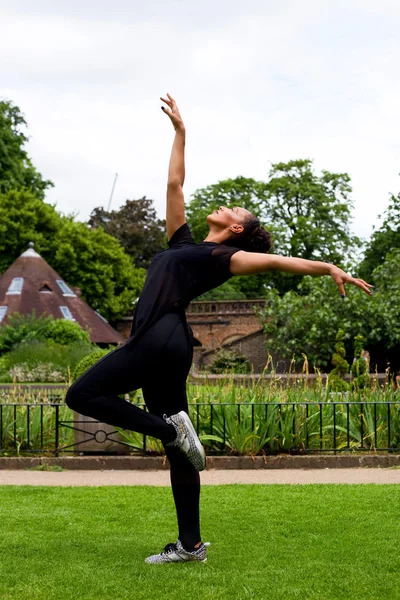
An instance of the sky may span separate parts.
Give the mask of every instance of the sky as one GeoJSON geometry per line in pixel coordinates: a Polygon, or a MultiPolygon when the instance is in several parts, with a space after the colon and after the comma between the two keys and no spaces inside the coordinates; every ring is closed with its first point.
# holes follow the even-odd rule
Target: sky
{"type": "Polygon", "coordinates": [[[114,177],[118,173],[111,209],[117,209],[128,199],[151,197],[160,218],[165,218],[165,189],[173,129],[168,117],[162,113],[160,97],[168,92],[176,98],[187,130],[185,196],[187,200],[196,189],[239,175],[266,181],[271,163],[300,158],[313,158],[316,171],[348,172],[352,179],[354,205],[352,231],[367,239],[388,203],[390,193],[400,192],[400,79],[398,74],[400,61],[400,4],[395,0],[260,0],[144,0],[57,0],[2,0],[0,7],[0,98],[11,100],[24,112],[29,128],[28,152],[39,171],[56,184],[45,198],[64,214],[72,214],[85,221],[96,206],[108,208],[114,177]]]}

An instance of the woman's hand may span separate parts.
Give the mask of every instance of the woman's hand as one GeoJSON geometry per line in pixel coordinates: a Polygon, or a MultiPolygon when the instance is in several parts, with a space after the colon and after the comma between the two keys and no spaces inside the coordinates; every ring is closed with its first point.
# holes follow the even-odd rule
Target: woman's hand
{"type": "Polygon", "coordinates": [[[174,127],[175,131],[185,131],[185,129],[181,115],[174,99],[167,93],[168,99],[161,97],[160,99],[170,108],[167,108],[164,106],[161,107],[164,113],[168,115],[174,127]]]}
{"type": "Polygon", "coordinates": [[[373,294],[369,288],[374,287],[361,279],[355,278],[352,277],[339,268],[333,265],[329,265],[329,273],[332,278],[337,285],[341,294],[344,299],[345,295],[345,291],[344,284],[351,284],[356,286],[360,288],[364,291],[369,295],[373,294]]]}

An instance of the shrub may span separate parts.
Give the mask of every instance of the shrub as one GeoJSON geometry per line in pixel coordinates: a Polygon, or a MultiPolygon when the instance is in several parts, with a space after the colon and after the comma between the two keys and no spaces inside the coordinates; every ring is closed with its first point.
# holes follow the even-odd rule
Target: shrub
{"type": "Polygon", "coordinates": [[[241,374],[248,373],[251,371],[251,364],[245,355],[238,351],[224,348],[220,348],[215,354],[215,357],[210,366],[209,369],[211,373],[218,374],[230,371],[241,374]]]}
{"type": "Polygon", "coordinates": [[[90,339],[88,331],[83,330],[79,323],[62,319],[55,319],[48,322],[48,323],[44,328],[41,333],[44,339],[49,339],[59,344],[65,345],[80,342],[90,344],[90,339]]]}
{"type": "Polygon", "coordinates": [[[344,381],[344,377],[349,371],[349,364],[345,358],[346,353],[343,340],[345,335],[343,330],[339,329],[336,336],[335,352],[333,354],[332,359],[332,363],[335,367],[331,372],[329,376],[329,383],[331,390],[341,392],[349,390],[349,385],[344,381]]]}
{"type": "Polygon", "coordinates": [[[0,353],[7,352],[11,350],[13,346],[24,343],[28,343],[34,340],[50,340],[63,345],[73,344],[77,342],[90,344],[90,340],[89,333],[81,328],[79,323],[62,319],[54,319],[52,315],[48,316],[41,315],[37,318],[34,310],[31,314],[22,315],[16,312],[10,316],[8,324],[0,327],[0,353]]]}
{"type": "Polygon", "coordinates": [[[31,314],[21,315],[17,313],[10,315],[7,325],[0,326],[0,353],[9,352],[13,346],[22,342],[28,342],[32,340],[42,339],[44,330],[48,327],[49,323],[53,320],[53,316],[46,316],[42,315],[37,318],[34,310],[31,314]]]}
{"type": "Polygon", "coordinates": [[[364,389],[370,385],[369,368],[369,364],[367,358],[363,349],[364,340],[363,336],[360,334],[355,337],[354,354],[354,360],[351,369],[351,373],[353,378],[352,383],[353,388],[356,390],[364,389]]]}
{"type": "Polygon", "coordinates": [[[9,369],[8,374],[13,382],[24,383],[51,383],[66,382],[69,374],[62,370],[57,370],[57,366],[51,363],[38,363],[32,366],[26,363],[20,363],[9,369]]]}
{"type": "Polygon", "coordinates": [[[20,382],[36,381],[41,382],[69,381],[71,371],[75,369],[76,365],[93,350],[93,346],[89,343],[76,343],[68,345],[58,344],[50,340],[44,341],[32,339],[28,342],[24,342],[13,346],[12,350],[1,357],[0,362],[0,379],[3,381],[13,381],[14,378],[20,382]]]}

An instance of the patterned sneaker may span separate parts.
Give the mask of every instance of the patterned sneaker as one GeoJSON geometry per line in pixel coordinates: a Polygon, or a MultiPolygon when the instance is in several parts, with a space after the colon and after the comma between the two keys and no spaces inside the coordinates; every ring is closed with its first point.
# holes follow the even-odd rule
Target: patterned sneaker
{"type": "Polygon", "coordinates": [[[173,425],[177,434],[176,440],[165,445],[169,447],[176,447],[186,455],[188,459],[198,471],[204,470],[206,463],[206,458],[205,453],[200,441],[188,415],[185,411],[180,411],[179,413],[170,416],[164,415],[164,420],[168,423],[173,425]]]}
{"type": "Polygon", "coordinates": [[[159,564],[175,562],[188,562],[190,561],[207,562],[206,547],[210,545],[210,542],[203,543],[196,550],[189,552],[184,549],[179,539],[178,538],[176,544],[172,543],[166,545],[163,551],[159,554],[151,556],[145,559],[145,562],[151,564],[159,564]]]}

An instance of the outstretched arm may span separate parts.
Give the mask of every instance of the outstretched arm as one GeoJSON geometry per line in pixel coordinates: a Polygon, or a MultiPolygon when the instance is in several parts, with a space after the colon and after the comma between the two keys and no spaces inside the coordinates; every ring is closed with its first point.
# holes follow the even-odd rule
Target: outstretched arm
{"type": "Polygon", "coordinates": [[[185,176],[185,165],[184,160],[185,138],[186,134],[184,125],[175,101],[168,93],[166,98],[160,98],[168,107],[161,106],[163,112],[168,115],[175,129],[175,137],[172,148],[169,166],[167,189],[167,199],[166,222],[167,236],[169,240],[176,230],[186,222],[184,203],[183,187],[185,176]]]}
{"type": "Polygon", "coordinates": [[[361,288],[365,292],[370,295],[372,286],[363,280],[352,277],[339,268],[332,264],[319,261],[313,261],[300,258],[290,257],[284,257],[278,255],[238,251],[230,258],[230,272],[234,275],[248,275],[262,273],[271,270],[277,270],[291,273],[315,276],[330,275],[337,285],[342,296],[345,296],[344,284],[349,283],[361,288]]]}

